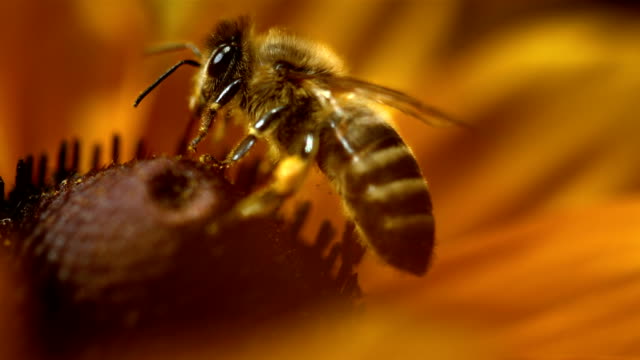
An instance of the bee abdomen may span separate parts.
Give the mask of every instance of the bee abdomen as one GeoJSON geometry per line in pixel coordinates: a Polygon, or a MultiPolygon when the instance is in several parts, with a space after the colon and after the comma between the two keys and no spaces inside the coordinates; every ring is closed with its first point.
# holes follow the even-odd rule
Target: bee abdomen
{"type": "Polygon", "coordinates": [[[413,155],[395,131],[381,119],[374,115],[364,118],[359,118],[349,122],[349,127],[357,127],[357,132],[347,128],[342,139],[325,135],[318,158],[319,165],[333,181],[359,229],[372,249],[386,262],[400,269],[419,275],[425,273],[430,260],[434,239],[434,224],[431,201],[426,182],[413,155]]]}
{"type": "Polygon", "coordinates": [[[417,274],[422,274],[426,271],[431,255],[434,239],[434,223],[431,202],[426,182],[421,176],[405,178],[401,176],[411,171],[406,171],[401,164],[405,164],[418,167],[406,146],[401,146],[406,155],[394,163],[388,163],[388,169],[382,166],[372,167],[367,172],[353,171],[362,167],[353,163],[346,171],[344,181],[344,197],[347,207],[351,209],[355,221],[370,245],[386,262],[398,268],[417,274]]]}

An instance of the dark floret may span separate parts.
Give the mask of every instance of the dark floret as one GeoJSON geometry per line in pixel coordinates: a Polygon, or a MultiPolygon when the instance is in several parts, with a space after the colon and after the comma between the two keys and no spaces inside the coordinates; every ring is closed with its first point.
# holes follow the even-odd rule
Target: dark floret
{"type": "MultiPolygon", "coordinates": [[[[34,167],[31,159],[20,163],[15,187],[9,197],[1,202],[4,223],[0,227],[2,238],[11,240],[10,249],[25,279],[34,336],[46,352],[62,354],[175,334],[212,333],[237,330],[284,317],[312,317],[317,305],[328,303],[352,310],[357,304],[359,289],[354,267],[360,260],[363,250],[354,240],[353,227],[348,227],[341,243],[332,242],[335,230],[327,223],[321,228],[313,246],[305,245],[298,232],[308,213],[308,205],[301,206],[293,219],[287,220],[277,213],[257,218],[218,222],[236,203],[250,192],[253,180],[233,183],[214,165],[175,157],[160,157],[151,159],[139,159],[94,170],[84,175],[77,174],[77,169],[65,172],[65,180],[42,185],[27,167],[34,167]],[[218,224],[215,234],[210,231],[213,224],[218,224]]],[[[254,167],[247,167],[238,175],[238,179],[255,179],[254,167]]]]}

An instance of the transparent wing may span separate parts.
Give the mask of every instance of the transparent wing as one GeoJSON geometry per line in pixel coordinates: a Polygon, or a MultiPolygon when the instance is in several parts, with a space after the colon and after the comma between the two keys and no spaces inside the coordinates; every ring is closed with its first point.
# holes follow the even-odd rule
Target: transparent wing
{"type": "Polygon", "coordinates": [[[406,94],[383,86],[377,85],[361,80],[349,77],[340,77],[325,75],[315,75],[314,78],[324,83],[331,92],[335,92],[352,93],[356,95],[397,109],[430,125],[435,126],[444,126],[455,125],[464,127],[468,127],[468,125],[452,117],[438,109],[422,102],[406,94]]]}

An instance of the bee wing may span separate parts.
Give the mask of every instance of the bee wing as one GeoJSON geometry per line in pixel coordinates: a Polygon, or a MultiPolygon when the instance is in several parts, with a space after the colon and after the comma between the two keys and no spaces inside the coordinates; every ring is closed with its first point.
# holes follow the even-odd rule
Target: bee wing
{"type": "Polygon", "coordinates": [[[322,80],[330,91],[335,92],[349,92],[367,99],[395,108],[432,126],[441,126],[456,125],[466,127],[469,126],[455,119],[436,108],[426,104],[406,94],[383,86],[377,85],[361,80],[349,77],[321,76],[322,80]]]}

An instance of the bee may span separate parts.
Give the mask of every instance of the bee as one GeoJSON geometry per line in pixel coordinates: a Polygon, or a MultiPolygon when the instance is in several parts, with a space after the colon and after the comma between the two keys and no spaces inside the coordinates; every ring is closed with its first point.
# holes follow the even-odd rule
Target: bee
{"type": "Polygon", "coordinates": [[[422,276],[427,270],[433,250],[435,229],[430,193],[424,177],[411,150],[385,119],[378,104],[390,106],[432,125],[456,122],[442,112],[403,93],[348,76],[339,57],[324,45],[292,35],[276,27],[258,35],[247,17],[237,19],[220,22],[208,39],[204,54],[187,42],[170,48],[191,48],[199,60],[183,60],[172,67],[137,97],[134,107],[162,81],[183,64],[199,67],[189,105],[193,115],[201,121],[197,134],[188,144],[188,151],[194,153],[198,145],[207,135],[213,121],[223,108],[239,109],[246,120],[248,129],[246,135],[220,163],[225,167],[242,159],[260,139],[266,140],[278,160],[269,184],[247,197],[233,211],[235,216],[247,217],[266,213],[278,208],[286,198],[297,190],[314,162],[330,181],[364,241],[382,260],[398,269],[422,276]]]}

